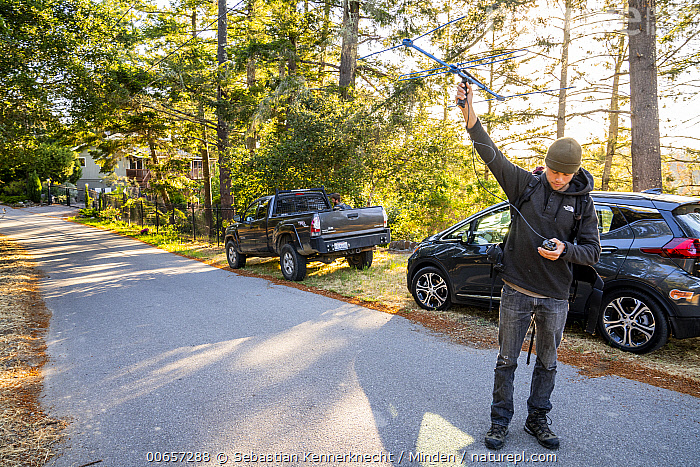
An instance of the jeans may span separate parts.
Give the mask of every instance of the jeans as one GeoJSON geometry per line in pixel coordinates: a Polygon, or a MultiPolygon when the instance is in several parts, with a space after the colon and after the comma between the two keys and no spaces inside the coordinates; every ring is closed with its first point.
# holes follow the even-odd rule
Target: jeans
{"type": "Polygon", "coordinates": [[[557,356],[557,349],[561,342],[568,311],[568,301],[551,298],[534,298],[521,293],[505,284],[502,291],[499,316],[499,341],[500,349],[495,370],[493,397],[491,408],[491,422],[508,427],[514,413],[513,398],[513,383],[518,358],[534,312],[536,329],[535,335],[537,356],[533,371],[529,398],[527,402],[528,413],[538,410],[549,412],[552,407],[550,399],[555,383],[557,356]]]}

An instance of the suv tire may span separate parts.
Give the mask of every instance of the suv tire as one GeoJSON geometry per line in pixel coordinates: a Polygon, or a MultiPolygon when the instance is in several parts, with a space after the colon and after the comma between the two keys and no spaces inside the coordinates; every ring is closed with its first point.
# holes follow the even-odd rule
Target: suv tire
{"type": "Polygon", "coordinates": [[[233,269],[237,269],[245,267],[246,262],[246,256],[240,253],[236,250],[234,241],[230,240],[226,244],[226,255],[229,266],[233,269]]]}
{"type": "Polygon", "coordinates": [[[421,308],[428,310],[446,310],[451,304],[449,287],[449,283],[443,272],[436,268],[432,267],[426,267],[418,271],[411,282],[411,292],[415,300],[421,308]]]}
{"type": "Polygon", "coordinates": [[[632,289],[624,289],[614,291],[604,296],[599,317],[599,330],[605,341],[613,347],[626,351],[638,354],[643,354],[651,352],[661,347],[667,342],[669,335],[669,330],[665,314],[656,300],[646,293],[632,289]]]}
{"type": "Polygon", "coordinates": [[[347,256],[347,262],[351,268],[360,270],[367,269],[371,266],[373,259],[373,253],[372,249],[367,251],[362,251],[361,253],[347,256]]]}
{"type": "Polygon", "coordinates": [[[280,265],[282,273],[285,279],[293,281],[300,281],[304,279],[306,275],[306,258],[299,254],[291,243],[283,245],[280,252],[280,265]]]}

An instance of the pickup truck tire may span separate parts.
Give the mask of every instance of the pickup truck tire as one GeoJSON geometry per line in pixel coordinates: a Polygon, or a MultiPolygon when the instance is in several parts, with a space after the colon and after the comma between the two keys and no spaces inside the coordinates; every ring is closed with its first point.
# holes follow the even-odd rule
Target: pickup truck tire
{"type": "Polygon", "coordinates": [[[347,255],[347,262],[351,268],[360,270],[367,269],[371,266],[373,259],[373,251],[369,250],[370,251],[364,251],[358,254],[352,255],[347,255]]]}
{"type": "Polygon", "coordinates": [[[299,254],[291,243],[284,244],[280,252],[280,265],[282,273],[285,279],[293,281],[300,281],[304,279],[306,275],[306,258],[299,254]]]}
{"type": "Polygon", "coordinates": [[[238,269],[244,267],[246,262],[246,256],[236,251],[235,245],[233,241],[229,240],[226,244],[226,255],[229,266],[233,269],[238,269]]]}

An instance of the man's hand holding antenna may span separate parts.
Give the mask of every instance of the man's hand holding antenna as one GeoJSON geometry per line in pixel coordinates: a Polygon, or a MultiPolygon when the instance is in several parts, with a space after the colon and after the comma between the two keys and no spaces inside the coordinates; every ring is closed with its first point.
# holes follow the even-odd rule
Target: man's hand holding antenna
{"type": "Polygon", "coordinates": [[[468,129],[470,129],[476,124],[477,118],[473,105],[473,90],[470,84],[462,82],[457,86],[457,94],[455,98],[455,101],[462,112],[468,129]],[[466,100],[466,104],[463,106],[459,105],[460,100],[466,100]]]}

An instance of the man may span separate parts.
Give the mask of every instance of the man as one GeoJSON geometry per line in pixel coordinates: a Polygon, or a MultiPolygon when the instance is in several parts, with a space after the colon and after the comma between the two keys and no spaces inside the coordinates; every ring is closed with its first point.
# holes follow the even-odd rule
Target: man
{"type": "Polygon", "coordinates": [[[333,209],[335,210],[339,210],[352,209],[349,205],[346,204],[341,202],[341,197],[339,193],[333,193],[329,196],[333,205],[333,209]]]}
{"type": "Polygon", "coordinates": [[[551,145],[547,153],[544,173],[534,174],[508,161],[495,145],[483,128],[473,108],[473,92],[470,85],[459,84],[456,99],[466,99],[466,105],[462,110],[469,134],[477,151],[501,186],[510,202],[514,203],[530,185],[531,196],[521,205],[519,215],[514,216],[504,249],[502,278],[504,283],[499,310],[499,353],[496,364],[491,412],[491,426],[485,437],[485,445],[492,450],[504,447],[509,424],[513,416],[513,381],[518,359],[531,319],[534,314],[537,357],[532,376],[525,431],[535,437],[542,446],[551,449],[559,448],[559,439],[550,428],[547,414],[552,408],[550,397],[555,385],[557,354],[567,317],[569,291],[572,281],[571,263],[590,265],[597,263],[600,255],[600,245],[595,208],[587,194],[593,189],[593,176],[580,167],[582,150],[573,138],[560,138],[551,145]],[[541,247],[543,238],[549,239],[557,246],[552,251],[541,247]],[[585,197],[578,200],[582,211],[580,221],[574,221],[578,197],[585,197]]]}

